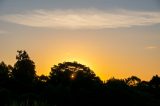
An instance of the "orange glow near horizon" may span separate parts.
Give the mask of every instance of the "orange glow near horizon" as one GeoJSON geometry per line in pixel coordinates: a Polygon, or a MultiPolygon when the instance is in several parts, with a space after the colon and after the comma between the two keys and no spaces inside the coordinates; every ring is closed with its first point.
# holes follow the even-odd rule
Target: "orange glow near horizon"
{"type": "MultiPolygon", "coordinates": [[[[34,59],[37,67],[36,66],[37,74],[39,75],[43,74],[48,75],[51,70],[51,68],[53,65],[57,65],[58,63],[69,62],[67,61],[72,62],[77,61],[77,62],[87,66],[88,67],[95,72],[97,76],[98,76],[103,80],[107,80],[112,77],[121,78],[126,78],[132,76],[130,75],[135,75],[143,79],[144,80],[151,80],[149,79],[153,76],[147,76],[141,72],[146,69],[146,67],[138,64],[142,61],[137,62],[136,59],[134,62],[133,59],[129,61],[129,60],[121,60],[125,58],[123,57],[114,56],[114,59],[111,55],[111,57],[103,58],[104,56],[102,55],[96,56],[93,54],[86,53],[82,52],[68,52],[64,53],[62,52],[55,55],[56,56],[51,55],[47,55],[46,57],[34,59]],[[128,62],[126,65],[126,61],[128,62]]],[[[147,71],[149,72],[145,74],[147,74],[151,71],[147,71]]],[[[152,69],[152,67],[148,68],[151,69],[152,69]]],[[[159,74],[160,74],[160,73],[156,73],[159,74]]]]}

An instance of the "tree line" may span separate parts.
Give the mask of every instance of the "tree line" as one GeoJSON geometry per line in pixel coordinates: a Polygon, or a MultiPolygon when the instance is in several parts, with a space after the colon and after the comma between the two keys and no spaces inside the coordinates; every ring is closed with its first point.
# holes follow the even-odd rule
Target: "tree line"
{"type": "Polygon", "coordinates": [[[102,81],[90,68],[77,62],[63,62],[53,66],[48,76],[44,75],[36,75],[35,64],[30,58],[26,51],[21,50],[17,51],[16,60],[15,66],[7,65],[2,61],[0,64],[0,106],[86,106],[90,105],[95,106],[111,106],[115,105],[130,106],[160,106],[160,77],[157,75],[153,76],[150,81],[144,81],[139,78],[135,76],[132,76],[128,78],[122,79],[111,78],[106,81],[102,81]]]}

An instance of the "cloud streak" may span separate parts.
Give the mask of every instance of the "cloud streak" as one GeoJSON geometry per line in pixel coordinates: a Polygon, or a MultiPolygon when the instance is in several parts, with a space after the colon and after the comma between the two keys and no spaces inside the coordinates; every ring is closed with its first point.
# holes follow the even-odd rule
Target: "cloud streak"
{"type": "Polygon", "coordinates": [[[141,26],[152,25],[160,23],[160,12],[143,12],[135,11],[121,10],[109,12],[110,11],[104,11],[93,9],[85,9],[83,10],[51,10],[36,10],[24,13],[14,14],[12,14],[0,16],[0,20],[7,21],[9,22],[27,26],[34,27],[43,27],[61,29],[96,29],[115,28],[119,28],[137,26],[141,26]]]}
{"type": "Polygon", "coordinates": [[[149,46],[144,49],[146,49],[150,50],[157,49],[159,47],[155,46],[149,46]]]}

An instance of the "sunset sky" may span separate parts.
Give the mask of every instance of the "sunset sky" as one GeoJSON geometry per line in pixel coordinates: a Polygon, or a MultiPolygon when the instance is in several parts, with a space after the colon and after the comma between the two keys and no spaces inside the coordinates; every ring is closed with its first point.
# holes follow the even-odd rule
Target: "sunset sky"
{"type": "Polygon", "coordinates": [[[126,78],[132,75],[135,75],[144,80],[150,80],[151,77],[156,74],[160,74],[160,0],[0,0],[0,61],[4,61],[7,64],[15,65],[16,60],[15,58],[17,50],[26,50],[36,65],[36,70],[38,75],[44,74],[48,75],[52,66],[61,62],[68,61],[77,61],[88,66],[103,80],[113,77],[120,78],[126,78]]]}

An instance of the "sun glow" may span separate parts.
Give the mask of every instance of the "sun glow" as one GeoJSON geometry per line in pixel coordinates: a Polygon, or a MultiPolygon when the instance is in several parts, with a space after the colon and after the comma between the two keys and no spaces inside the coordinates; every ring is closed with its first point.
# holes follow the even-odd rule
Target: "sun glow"
{"type": "Polygon", "coordinates": [[[75,79],[75,75],[73,73],[71,76],[71,79],[75,79]]]}
{"type": "Polygon", "coordinates": [[[80,53],[68,52],[64,54],[63,53],[63,57],[58,59],[59,61],[58,62],[60,63],[65,61],[68,62],[74,62],[75,61],[84,65],[86,65],[86,66],[91,68],[91,63],[89,61],[89,57],[87,58],[84,54],[80,53]]]}

